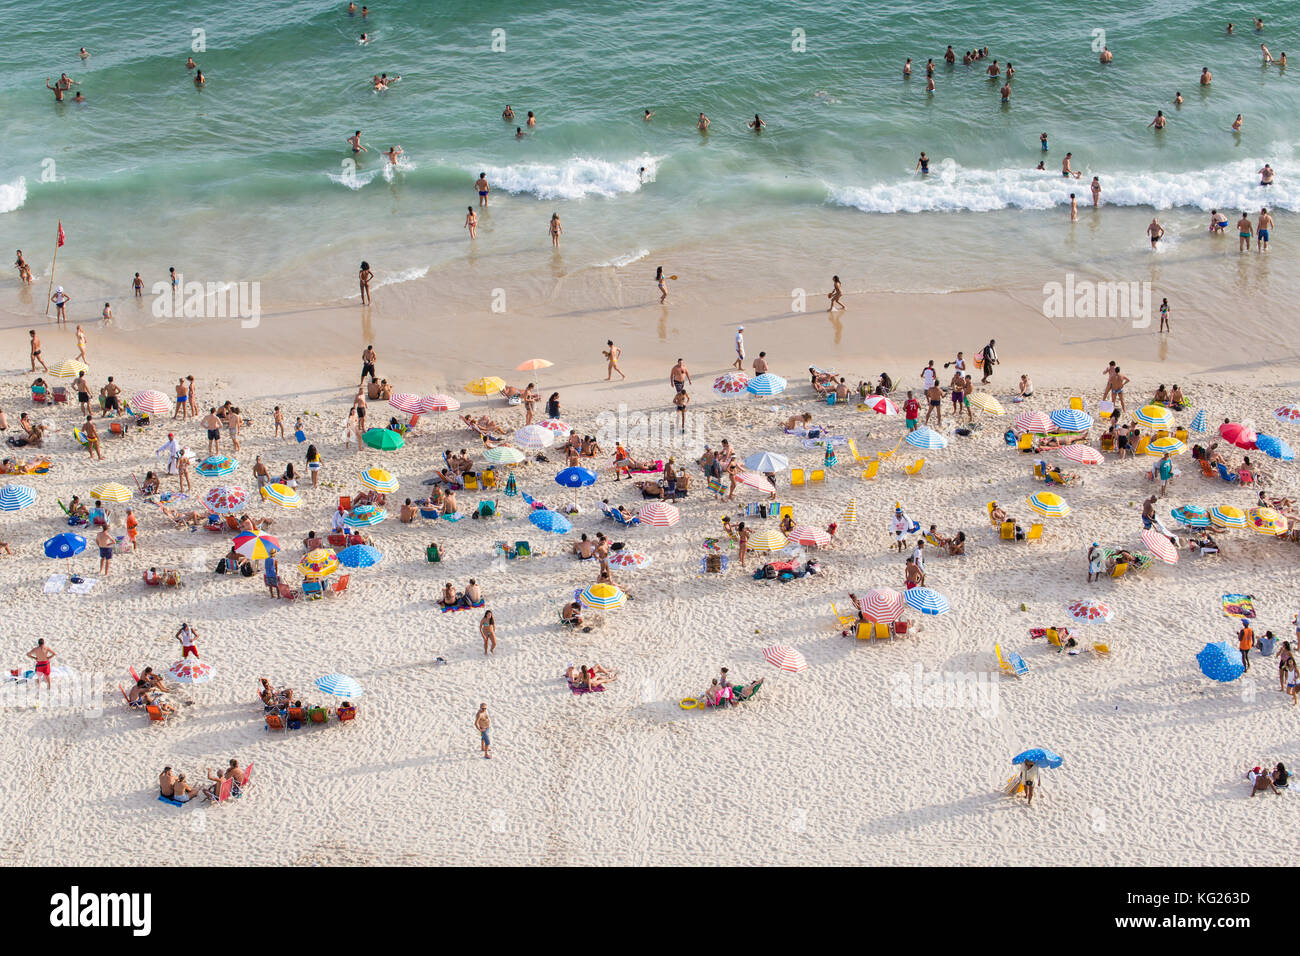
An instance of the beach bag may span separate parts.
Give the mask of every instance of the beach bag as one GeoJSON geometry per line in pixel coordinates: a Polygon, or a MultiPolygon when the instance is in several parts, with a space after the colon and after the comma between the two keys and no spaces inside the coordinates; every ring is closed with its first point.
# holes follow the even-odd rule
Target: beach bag
{"type": "Polygon", "coordinates": [[[305,442],[306,438],[305,432],[300,429],[295,431],[294,435],[297,442],[301,443],[305,442]]]}
{"type": "Polygon", "coordinates": [[[778,572],[775,566],[771,564],[768,564],[763,567],[762,572],[763,577],[767,579],[774,579],[778,577],[778,572]]]}
{"type": "Polygon", "coordinates": [[[1004,434],[1004,440],[1007,445],[1012,446],[1017,445],[1017,439],[1014,430],[1008,429],[1004,434]]]}
{"type": "Polygon", "coordinates": [[[253,576],[255,572],[250,562],[245,562],[240,565],[240,574],[244,577],[248,578],[253,576]]]}

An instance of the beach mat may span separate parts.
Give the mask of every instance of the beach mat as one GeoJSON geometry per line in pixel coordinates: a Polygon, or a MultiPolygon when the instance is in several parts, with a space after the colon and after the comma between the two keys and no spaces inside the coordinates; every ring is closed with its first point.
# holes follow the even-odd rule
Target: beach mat
{"type": "Polygon", "coordinates": [[[68,579],[66,575],[58,574],[49,576],[43,587],[43,593],[48,594],[60,593],[64,590],[68,579]]]}
{"type": "Polygon", "coordinates": [[[604,685],[593,688],[584,688],[569,680],[569,688],[574,695],[578,695],[596,692],[605,692],[604,685]]]}
{"type": "Polygon", "coordinates": [[[88,578],[72,584],[68,588],[68,592],[73,594],[82,595],[90,594],[98,579],[88,578]]]}
{"type": "Polygon", "coordinates": [[[1253,595],[1241,594],[1223,594],[1222,599],[1222,608],[1225,615],[1230,617],[1242,619],[1254,619],[1256,615],[1253,603],[1253,595]]]}
{"type": "Polygon", "coordinates": [[[442,613],[485,608],[486,602],[475,605],[457,605],[449,607],[445,606],[441,606],[442,613]]]}

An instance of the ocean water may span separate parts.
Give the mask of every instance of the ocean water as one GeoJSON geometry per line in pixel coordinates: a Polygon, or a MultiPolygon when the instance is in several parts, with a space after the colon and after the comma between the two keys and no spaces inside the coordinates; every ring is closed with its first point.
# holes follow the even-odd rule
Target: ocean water
{"type": "MultiPolygon", "coordinates": [[[[24,249],[38,276],[47,274],[57,218],[68,233],[57,274],[79,302],[126,298],[134,271],[152,285],[173,265],[189,279],[263,282],[274,299],[325,302],[355,295],[357,263],[370,261],[379,286],[416,281],[449,296],[523,277],[539,297],[577,275],[630,274],[646,288],[656,263],[682,274],[777,291],[805,271],[819,284],[840,271],[850,291],[935,291],[1037,283],[1071,269],[1130,279],[1154,210],[1171,230],[1161,254],[1197,294],[1217,294],[1241,278],[1205,233],[1209,208],[1256,211],[1265,200],[1278,214],[1268,294],[1295,291],[1295,258],[1284,253],[1300,194],[1295,174],[1300,67],[1262,66],[1259,42],[1300,57],[1300,8],[1269,9],[1261,36],[1249,22],[1256,9],[1223,2],[1021,2],[1000,7],[967,0],[855,3],[588,0],[535,5],[378,0],[368,19],[347,16],[343,2],[196,5],[99,0],[93,6],[58,0],[33,8],[6,0],[0,44],[0,108],[6,139],[0,159],[0,246],[24,249]],[[1003,105],[983,63],[963,67],[961,53],[985,44],[999,64],[1014,63],[1011,103],[1003,105]],[[472,250],[462,223],[480,170],[494,186],[472,250]],[[1068,228],[1069,192],[1087,206],[1090,176],[1100,176],[1107,208],[1068,228]],[[43,83],[65,71],[88,102],[56,104],[43,83]],[[505,104],[538,122],[521,140],[500,116],[505,104]],[[561,257],[552,256],[545,228],[553,211],[566,225],[561,257]],[[344,139],[359,128],[372,151],[353,161],[344,139]],[[1263,191],[1254,172],[1267,161],[1278,170],[1278,184],[1263,191]],[[380,71],[402,76],[388,92],[374,93],[369,79],[380,71]],[[1059,163],[1068,149],[1084,179],[1062,179],[1059,163]],[[196,90],[183,63],[193,54],[208,83],[196,90]],[[395,170],[377,152],[396,143],[406,156],[395,170]],[[925,92],[926,58],[936,59],[935,94],[925,92]],[[1170,119],[1162,133],[1144,128],[1160,108],[1170,119]],[[932,157],[929,177],[913,172],[920,150],[932,157]],[[1116,59],[1103,67],[1093,47],[1104,41],[1116,59]],[[756,112],[768,123],[760,136],[745,127],[756,112]],[[694,129],[701,110],[713,120],[707,136],[694,129]],[[1202,65],[1215,74],[1208,90],[1196,82],[1202,65]],[[1246,118],[1240,136],[1228,129],[1238,112],[1246,118]],[[950,42],[960,62],[941,62],[950,42]]],[[[577,285],[609,306],[641,301],[624,284],[595,281],[577,285]]]]}

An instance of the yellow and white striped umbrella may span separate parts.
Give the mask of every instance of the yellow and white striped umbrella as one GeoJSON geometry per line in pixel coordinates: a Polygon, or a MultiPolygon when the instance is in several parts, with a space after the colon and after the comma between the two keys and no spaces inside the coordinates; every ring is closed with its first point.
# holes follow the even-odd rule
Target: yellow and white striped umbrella
{"type": "Polygon", "coordinates": [[[90,493],[91,497],[102,501],[125,502],[132,500],[133,492],[127,487],[119,483],[111,482],[105,482],[91,488],[90,493]]]}
{"type": "Polygon", "coordinates": [[[971,406],[992,415],[1002,415],[1006,414],[1005,408],[1000,401],[988,393],[977,392],[970,395],[969,400],[971,406]]]}
{"type": "Polygon", "coordinates": [[[77,359],[68,359],[50,368],[49,374],[61,378],[74,378],[89,369],[87,364],[77,359]]]}
{"type": "Polygon", "coordinates": [[[856,497],[851,497],[841,519],[842,523],[856,523],[858,519],[857,514],[857,510],[856,497]]]}
{"type": "Polygon", "coordinates": [[[399,486],[395,475],[383,468],[374,467],[362,471],[359,477],[361,483],[367,487],[385,494],[396,492],[399,486]]]}
{"type": "Polygon", "coordinates": [[[764,552],[778,551],[786,547],[788,542],[785,536],[775,529],[767,528],[755,532],[749,539],[748,544],[749,550],[764,552]]]}
{"type": "Polygon", "coordinates": [[[261,490],[262,497],[266,500],[286,508],[297,508],[302,506],[303,502],[301,496],[293,489],[283,483],[272,483],[264,486],[261,490]]]}

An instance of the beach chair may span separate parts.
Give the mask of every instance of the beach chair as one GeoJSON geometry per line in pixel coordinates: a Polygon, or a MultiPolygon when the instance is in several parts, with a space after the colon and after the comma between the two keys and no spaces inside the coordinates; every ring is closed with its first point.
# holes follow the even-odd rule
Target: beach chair
{"type": "Polygon", "coordinates": [[[1109,656],[1110,652],[1109,644],[1093,642],[1090,647],[1094,652],[1103,656],[1109,656]]]}
{"type": "Polygon", "coordinates": [[[68,396],[66,388],[62,386],[54,386],[51,391],[50,394],[54,404],[64,404],[68,403],[68,396]]]}
{"type": "Polygon", "coordinates": [[[31,398],[34,404],[45,404],[47,400],[47,394],[45,386],[31,386],[31,398]]]}
{"type": "Polygon", "coordinates": [[[527,540],[516,541],[514,548],[516,558],[528,558],[532,556],[531,546],[527,540]]]}
{"type": "Polygon", "coordinates": [[[166,718],[158,705],[152,704],[147,704],[145,708],[151,724],[156,723],[165,723],[166,718]]]}
{"type": "Polygon", "coordinates": [[[800,468],[791,469],[791,487],[797,487],[805,485],[805,474],[804,469],[800,468]]]}
{"type": "Polygon", "coordinates": [[[1198,461],[1201,471],[1202,478],[1213,479],[1219,477],[1214,465],[1207,459],[1202,458],[1198,461]]]}
{"type": "Polygon", "coordinates": [[[278,713],[269,713],[265,715],[265,724],[263,729],[266,731],[277,730],[287,733],[287,727],[284,721],[278,713]]]}
{"type": "Polygon", "coordinates": [[[1035,540],[1041,540],[1042,537],[1043,527],[1042,523],[1033,523],[1026,535],[1026,541],[1035,540]]]}
{"type": "Polygon", "coordinates": [[[843,615],[839,613],[834,602],[832,600],[831,605],[833,615],[837,618],[841,630],[855,629],[858,622],[857,614],[847,615],[843,615]]]}
{"type": "Polygon", "coordinates": [[[1189,439],[1189,434],[1187,428],[1180,426],[1174,431],[1174,437],[1178,440],[1187,443],[1189,439]]]}
{"type": "Polygon", "coordinates": [[[793,510],[792,506],[780,506],[779,511],[779,517],[782,519],[789,517],[793,520],[793,510]]]}
{"type": "Polygon", "coordinates": [[[826,473],[825,469],[816,469],[811,471],[807,478],[809,483],[825,482],[826,478],[826,473]]]}
{"type": "Polygon", "coordinates": [[[893,634],[893,630],[889,624],[877,621],[874,625],[874,631],[873,635],[875,639],[892,640],[893,634]]]}
{"type": "Polygon", "coordinates": [[[441,555],[439,547],[435,544],[432,544],[425,549],[426,562],[431,563],[437,563],[441,562],[441,555]]]}
{"type": "Polygon", "coordinates": [[[347,722],[355,719],[356,714],[355,707],[345,709],[341,707],[337,709],[336,714],[340,722],[347,722]]]}
{"type": "Polygon", "coordinates": [[[617,508],[612,508],[606,513],[617,524],[623,527],[630,527],[639,524],[639,515],[634,515],[631,519],[627,519],[617,508]]]}
{"type": "Polygon", "coordinates": [[[321,581],[317,580],[304,580],[301,589],[301,593],[310,600],[324,599],[324,587],[321,581]]]}
{"type": "Polygon", "coordinates": [[[1000,536],[1002,540],[1015,540],[1015,523],[1011,520],[1006,520],[1000,526],[1000,536]]]}
{"type": "Polygon", "coordinates": [[[911,466],[905,466],[903,470],[906,475],[913,476],[918,475],[921,471],[926,461],[924,458],[918,458],[911,466]]]}
{"type": "Polygon", "coordinates": [[[764,679],[760,678],[749,685],[743,685],[733,688],[731,700],[733,704],[747,701],[753,698],[764,683],[764,679]]]}
{"type": "Polygon", "coordinates": [[[707,489],[717,497],[721,498],[727,493],[727,489],[718,478],[711,476],[707,478],[707,489]]]}
{"type": "Polygon", "coordinates": [[[278,593],[280,598],[286,600],[293,600],[297,598],[298,592],[282,580],[278,581],[278,593]]]}
{"type": "Polygon", "coordinates": [[[327,593],[331,595],[338,595],[346,592],[351,576],[350,574],[343,574],[331,584],[327,593]]]}
{"type": "Polygon", "coordinates": [[[1110,574],[1111,577],[1117,579],[1122,577],[1127,573],[1129,566],[1127,562],[1117,562],[1114,566],[1110,574]]]}
{"type": "Polygon", "coordinates": [[[321,707],[314,707],[307,711],[311,724],[326,724],[328,721],[328,711],[321,707]]]}
{"type": "Polygon", "coordinates": [[[901,439],[894,447],[888,451],[877,452],[876,455],[877,460],[882,461],[892,458],[902,443],[901,439]]]}
{"type": "Polygon", "coordinates": [[[847,443],[847,447],[855,463],[863,463],[874,460],[861,455],[856,445],[856,439],[850,438],[847,443]]]}
{"type": "Polygon", "coordinates": [[[990,524],[995,529],[999,527],[998,522],[993,517],[993,512],[996,502],[991,501],[986,504],[986,511],[989,518],[990,524]]]}
{"type": "Polygon", "coordinates": [[[1017,449],[1023,453],[1029,453],[1033,451],[1033,443],[1034,437],[1032,433],[1026,433],[1021,435],[1017,442],[1017,449]]]}
{"type": "Polygon", "coordinates": [[[497,503],[495,500],[491,501],[479,501],[476,513],[479,519],[493,518],[497,516],[497,503]]]}
{"type": "Polygon", "coordinates": [[[339,508],[346,513],[352,511],[352,501],[350,496],[340,496],[338,499],[339,508]]]}
{"type": "Polygon", "coordinates": [[[1136,447],[1133,451],[1134,455],[1140,455],[1145,454],[1147,448],[1152,440],[1150,436],[1142,435],[1136,447]]]}
{"type": "Polygon", "coordinates": [[[1107,434],[1102,434],[1100,442],[1100,450],[1103,452],[1113,452],[1115,449],[1115,445],[1114,436],[1107,434]]]}
{"type": "Polygon", "coordinates": [[[995,654],[1001,671],[1018,678],[1028,673],[1028,666],[1021,657],[1013,652],[1004,653],[999,644],[995,644],[995,654]]]}
{"type": "Polygon", "coordinates": [[[237,781],[233,790],[233,794],[236,798],[241,797],[246,790],[251,786],[251,781],[253,770],[253,763],[250,762],[247,766],[241,779],[237,781]]]}
{"type": "Polygon", "coordinates": [[[1085,411],[1084,403],[1082,397],[1070,397],[1069,402],[1069,408],[1074,410],[1085,411]]]}
{"type": "Polygon", "coordinates": [[[1040,462],[1033,465],[1033,474],[1036,479],[1045,479],[1044,463],[1040,462]]]}
{"type": "Polygon", "coordinates": [[[878,475],[880,463],[878,459],[869,462],[866,468],[862,471],[861,476],[862,480],[872,480],[878,475]]]}
{"type": "Polygon", "coordinates": [[[217,784],[216,795],[214,796],[206,790],[203,791],[205,797],[209,800],[220,803],[229,800],[232,794],[235,781],[231,778],[224,778],[217,784]]]}
{"type": "Polygon", "coordinates": [[[1218,476],[1224,481],[1230,483],[1238,481],[1238,476],[1228,470],[1226,466],[1220,463],[1215,465],[1218,476]]]}
{"type": "Polygon", "coordinates": [[[479,484],[477,476],[472,472],[467,472],[462,477],[465,490],[479,490],[479,484]]]}
{"type": "Polygon", "coordinates": [[[291,707],[287,709],[287,725],[289,730],[296,730],[301,729],[306,719],[303,707],[291,707]]]}

